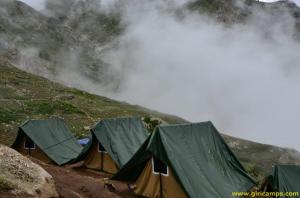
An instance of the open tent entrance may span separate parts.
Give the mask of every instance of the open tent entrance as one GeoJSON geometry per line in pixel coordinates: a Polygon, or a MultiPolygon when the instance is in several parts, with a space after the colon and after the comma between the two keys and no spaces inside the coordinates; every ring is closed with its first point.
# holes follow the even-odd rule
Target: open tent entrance
{"type": "Polygon", "coordinates": [[[24,148],[29,150],[34,149],[35,149],[35,145],[33,141],[28,137],[26,137],[24,144],[24,148]]]}
{"type": "Polygon", "coordinates": [[[153,155],[151,159],[149,159],[145,167],[140,175],[136,181],[136,187],[133,191],[138,195],[149,197],[154,197],[163,198],[167,197],[178,198],[186,198],[187,196],[181,186],[177,181],[177,180],[173,173],[171,168],[165,163],[157,158],[153,155]]]}
{"type": "Polygon", "coordinates": [[[100,141],[98,141],[98,152],[105,153],[107,153],[106,149],[104,148],[100,141]]]}
{"type": "Polygon", "coordinates": [[[168,176],[168,166],[163,162],[155,157],[153,157],[152,160],[152,164],[153,174],[160,174],[164,176],[168,176]]]}

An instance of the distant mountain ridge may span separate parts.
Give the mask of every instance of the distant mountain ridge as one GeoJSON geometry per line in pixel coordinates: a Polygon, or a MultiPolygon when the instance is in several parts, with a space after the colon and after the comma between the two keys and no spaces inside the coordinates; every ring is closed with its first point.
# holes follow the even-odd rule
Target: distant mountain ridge
{"type": "MultiPolygon", "coordinates": [[[[0,1],[0,56],[4,57],[15,63],[24,67],[32,72],[54,80],[56,75],[60,73],[62,69],[62,65],[93,81],[103,85],[109,85],[110,89],[117,90],[122,80],[106,71],[112,66],[103,60],[102,55],[106,48],[113,47],[115,39],[127,29],[122,22],[121,8],[127,1],[121,1],[114,12],[106,12],[100,9],[99,4],[97,0],[70,0],[48,1],[47,6],[47,11],[40,13],[24,3],[16,0],[0,1]]],[[[197,0],[190,2],[178,9],[178,14],[182,10],[187,9],[202,14],[206,14],[220,22],[226,25],[238,23],[245,23],[255,12],[264,12],[269,14],[274,17],[274,23],[269,26],[276,25],[276,18],[280,18],[282,14],[289,13],[294,19],[294,37],[300,39],[300,8],[290,1],[280,1],[272,3],[265,3],[253,0],[197,0]]]]}

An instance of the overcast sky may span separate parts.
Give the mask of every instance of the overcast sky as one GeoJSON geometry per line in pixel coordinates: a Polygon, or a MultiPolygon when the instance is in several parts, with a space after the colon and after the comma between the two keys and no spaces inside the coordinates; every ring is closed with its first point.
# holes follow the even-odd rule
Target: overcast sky
{"type": "Polygon", "coordinates": [[[38,10],[42,10],[44,8],[44,4],[45,0],[20,0],[22,1],[33,7],[38,10]]]}

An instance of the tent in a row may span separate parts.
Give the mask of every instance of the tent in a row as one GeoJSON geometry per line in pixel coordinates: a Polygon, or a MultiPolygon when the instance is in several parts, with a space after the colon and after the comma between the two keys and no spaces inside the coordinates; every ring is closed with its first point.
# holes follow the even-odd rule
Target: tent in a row
{"type": "Polygon", "coordinates": [[[82,149],[82,148],[74,136],[69,130],[62,119],[56,118],[45,120],[29,120],[19,127],[18,133],[15,141],[12,147],[19,152],[25,155],[29,155],[45,162],[50,163],[54,162],[58,165],[62,165],[67,163],[78,156],[82,149]]]}
{"type": "Polygon", "coordinates": [[[297,193],[297,196],[296,194],[290,195],[286,194],[282,194],[284,195],[279,197],[285,197],[283,198],[291,197],[300,198],[300,165],[274,165],[272,171],[272,172],[265,180],[262,186],[263,190],[264,191],[268,192],[289,193],[297,193]]]}
{"type": "Polygon", "coordinates": [[[112,119],[106,119],[102,120],[95,125],[91,130],[91,136],[92,138],[90,143],[85,149],[81,155],[79,156],[80,160],[84,160],[84,164],[87,168],[99,170],[104,171],[110,173],[116,173],[134,154],[140,147],[147,138],[149,134],[147,130],[144,126],[140,118],[116,118],[112,119]]]}
{"type": "Polygon", "coordinates": [[[134,192],[139,195],[147,197],[164,197],[181,198],[188,197],[197,198],[201,197],[210,198],[226,198],[231,197],[233,192],[247,191],[255,185],[255,181],[251,178],[224,141],[221,136],[211,122],[204,122],[202,123],[162,126],[158,126],[154,132],[148,138],[132,158],[120,170],[112,179],[123,181],[135,184],[134,192]]]}
{"type": "Polygon", "coordinates": [[[86,167],[112,173],[116,173],[113,179],[136,184],[135,193],[142,196],[151,197],[170,197],[174,198],[191,197],[225,198],[230,197],[233,191],[247,191],[255,184],[254,180],[250,177],[226,144],[221,136],[211,122],[190,124],[157,126],[154,132],[150,135],[139,118],[117,118],[101,120],[91,130],[91,141],[83,150],[61,119],[35,120],[28,121],[19,128],[18,135],[13,147],[21,153],[30,155],[47,162],[54,162],[59,165],[80,160],[83,160],[86,167]]]}

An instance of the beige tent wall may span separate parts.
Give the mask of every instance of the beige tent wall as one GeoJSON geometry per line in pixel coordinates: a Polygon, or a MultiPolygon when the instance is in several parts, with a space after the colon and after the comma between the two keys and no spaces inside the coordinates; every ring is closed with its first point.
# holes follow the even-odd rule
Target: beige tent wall
{"type": "Polygon", "coordinates": [[[116,164],[113,160],[108,153],[102,153],[98,151],[98,141],[94,139],[93,138],[92,147],[84,160],[84,165],[88,168],[102,171],[107,172],[113,174],[117,172],[118,170],[118,168],[116,164]],[[101,157],[102,159],[103,157],[103,163],[102,161],[101,157]],[[102,158],[101,156],[102,154],[102,158]]]}
{"type": "Polygon", "coordinates": [[[30,155],[30,156],[40,160],[46,163],[52,163],[52,160],[36,145],[35,144],[35,149],[29,149],[31,150],[25,148],[25,145],[26,137],[27,136],[23,135],[22,136],[18,142],[17,143],[14,149],[18,151],[20,153],[24,155],[30,155]]]}
{"type": "Polygon", "coordinates": [[[152,159],[150,159],[143,171],[139,177],[136,182],[136,187],[134,191],[137,195],[154,198],[187,198],[187,197],[184,191],[179,184],[176,179],[169,167],[168,168],[168,176],[161,175],[161,177],[162,185],[160,183],[160,177],[158,174],[154,174],[152,171],[152,159]],[[160,195],[160,186],[162,186],[162,188],[163,196],[160,195]]]}

